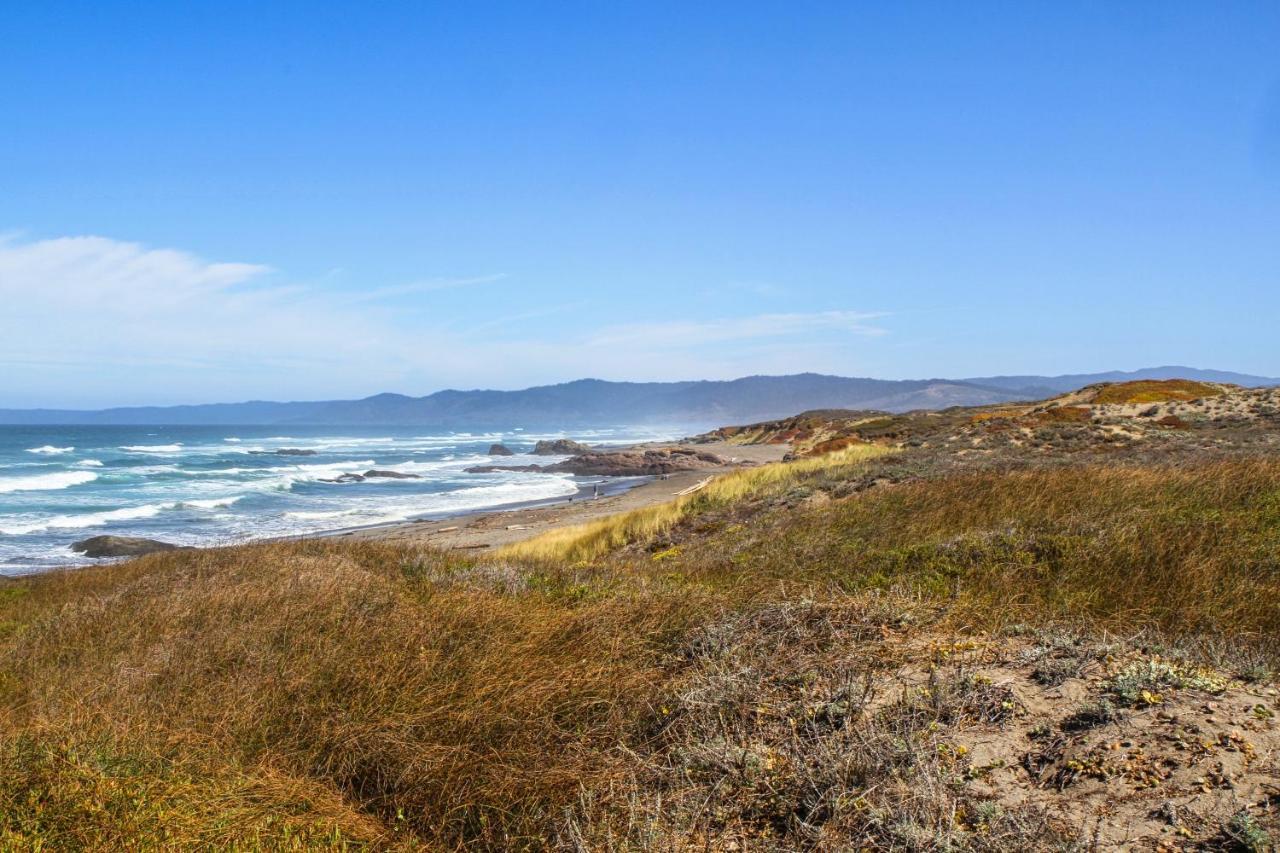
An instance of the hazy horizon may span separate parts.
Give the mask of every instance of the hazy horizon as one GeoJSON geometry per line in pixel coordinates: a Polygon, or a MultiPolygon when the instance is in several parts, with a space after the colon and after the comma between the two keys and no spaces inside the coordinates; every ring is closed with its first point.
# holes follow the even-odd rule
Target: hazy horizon
{"type": "MultiPolygon", "coordinates": [[[[6,406],[0,399],[0,410],[95,411],[120,408],[148,408],[193,407],[264,403],[293,403],[348,400],[357,401],[386,396],[421,398],[448,392],[469,393],[510,392],[584,382],[628,382],[638,384],[672,384],[682,382],[728,382],[757,378],[784,378],[805,374],[755,374],[748,376],[729,377],[723,380],[709,379],[679,380],[655,379],[620,380],[605,380],[598,377],[585,376],[561,382],[509,388],[480,387],[472,388],[445,387],[428,390],[421,393],[409,394],[393,389],[385,389],[346,398],[332,397],[319,397],[306,400],[226,399],[195,399],[164,403],[133,403],[109,405],[98,407],[70,406],[42,406],[36,407],[6,406]]],[[[1050,375],[1027,374],[1017,371],[983,377],[920,376],[891,379],[886,381],[922,382],[929,381],[980,384],[985,379],[1027,377],[1030,381],[1025,387],[1032,388],[1035,380],[1051,380],[1077,376],[1092,376],[1110,373],[1144,375],[1151,371],[1174,371],[1177,376],[1207,373],[1232,374],[1251,379],[1280,380],[1280,377],[1270,377],[1250,373],[1184,365],[1153,365],[1129,370],[1100,371],[1092,374],[1073,372],[1050,375]]],[[[837,377],[840,378],[881,380],[885,377],[837,377]]],[[[810,375],[834,376],[831,374],[818,374],[806,372],[810,375]]]]}
{"type": "Polygon", "coordinates": [[[1280,377],[1274,322],[1280,307],[1280,73],[1280,8],[1273,4],[1107,3],[1086,8],[924,3],[877,7],[836,4],[635,4],[430,8],[404,3],[355,10],[232,3],[198,9],[105,3],[89,8],[31,4],[7,10],[0,105],[9,121],[0,171],[0,408],[94,408],[220,401],[354,399],[385,391],[421,396],[443,388],[517,389],[593,376],[634,382],[807,372],[888,379],[1097,372],[1176,363],[1280,377]]]}

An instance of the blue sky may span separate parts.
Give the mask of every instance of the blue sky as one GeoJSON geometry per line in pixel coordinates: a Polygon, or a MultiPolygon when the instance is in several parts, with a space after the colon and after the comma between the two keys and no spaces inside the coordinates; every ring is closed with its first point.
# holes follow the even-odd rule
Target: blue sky
{"type": "Polygon", "coordinates": [[[1091,371],[1177,362],[1280,376],[1280,5],[1273,3],[384,3],[380,4],[12,3],[0,28],[0,407],[361,396],[389,389],[418,395],[445,387],[516,387],[588,376],[618,379],[714,378],[805,370],[893,378],[1091,371]]]}

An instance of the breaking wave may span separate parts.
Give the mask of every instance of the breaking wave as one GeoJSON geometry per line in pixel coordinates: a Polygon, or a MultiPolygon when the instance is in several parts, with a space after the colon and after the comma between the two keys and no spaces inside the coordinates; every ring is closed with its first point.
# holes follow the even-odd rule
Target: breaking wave
{"type": "Polygon", "coordinates": [[[63,489],[90,482],[98,478],[97,474],[90,472],[69,471],[56,473],[21,477],[0,478],[0,493],[23,491],[54,490],[63,489]]]}

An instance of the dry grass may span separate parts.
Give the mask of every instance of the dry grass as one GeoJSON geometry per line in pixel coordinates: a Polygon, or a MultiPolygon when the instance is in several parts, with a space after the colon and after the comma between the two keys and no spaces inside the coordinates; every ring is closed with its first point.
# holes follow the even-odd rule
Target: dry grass
{"type": "Polygon", "coordinates": [[[1222,632],[1275,645],[1280,623],[1280,459],[1261,457],[1170,466],[1082,465],[1010,472],[981,471],[869,491],[857,498],[807,510],[790,510],[774,524],[756,523],[750,535],[700,537],[682,545],[681,556],[666,567],[717,585],[766,585],[777,581],[835,584],[844,590],[898,588],[948,601],[955,617],[995,627],[1000,623],[1086,617],[1122,629],[1151,625],[1173,633],[1222,632]]]}
{"type": "Polygon", "coordinates": [[[1088,423],[1092,417],[1092,410],[1086,407],[1074,406],[1059,406],[1048,408],[1036,413],[1036,419],[1041,422],[1048,423],[1088,423]]]}
{"type": "MultiPolygon", "coordinates": [[[[91,799],[79,765],[100,769],[105,761],[137,768],[101,822],[131,836],[130,826],[164,821],[178,845],[193,844],[213,831],[198,810],[180,804],[204,802],[227,827],[221,841],[243,840],[273,830],[249,819],[245,794],[281,777],[298,780],[300,802],[323,801],[337,808],[336,817],[269,802],[267,812],[298,813],[297,826],[275,826],[270,846],[301,836],[390,844],[399,832],[448,847],[468,843],[508,849],[533,844],[578,786],[608,766],[608,754],[654,683],[648,635],[682,623],[679,601],[618,600],[567,605],[546,595],[504,596],[483,585],[453,584],[443,593],[430,576],[467,568],[443,557],[369,545],[312,542],[268,545],[148,558],[124,566],[64,574],[31,582],[4,609],[12,624],[0,655],[0,711],[7,751],[53,757],[11,762],[0,799],[13,804],[0,815],[3,831],[41,834],[49,843],[76,837],[49,822],[50,803],[91,799]],[[54,759],[71,751],[88,757],[73,763],[54,759]]],[[[57,821],[80,824],[66,808],[53,808],[57,821]]]]}
{"type": "Polygon", "coordinates": [[[700,512],[729,505],[772,491],[776,492],[817,473],[835,474],[840,470],[892,452],[888,447],[859,443],[845,446],[825,455],[789,462],[739,470],[717,477],[703,489],[660,505],[640,509],[584,524],[555,529],[532,539],[509,546],[501,554],[506,558],[544,562],[578,562],[596,559],[619,547],[635,542],[650,540],[666,533],[682,521],[700,512]]]}
{"type": "Polygon", "coordinates": [[[1062,630],[1017,632],[1003,637],[940,632],[920,603],[889,596],[861,595],[772,604],[716,622],[693,635],[680,656],[685,663],[654,718],[655,735],[634,755],[628,782],[584,797],[568,826],[581,849],[835,850],[980,851],[1155,849],[1171,837],[1187,840],[1187,849],[1240,849],[1217,844],[1224,827],[1251,828],[1258,839],[1275,832],[1278,816],[1268,792],[1275,778],[1280,731],[1272,720],[1280,705],[1263,687],[1243,685],[1218,672],[1155,657],[1139,645],[1062,630]]]}
{"type": "MultiPolygon", "coordinates": [[[[859,686],[901,653],[893,638],[926,624],[959,630],[1067,621],[1144,637],[1176,636],[1207,649],[1228,649],[1274,671],[1280,659],[1280,460],[1270,457],[1157,466],[1067,466],[1012,472],[980,471],[888,486],[892,469],[910,469],[910,456],[859,444],[828,457],[737,472],[686,498],[479,560],[373,543],[316,540],[157,555],[125,564],[29,579],[0,586],[0,845],[57,849],[142,847],[538,849],[592,839],[598,848],[707,842],[708,826],[763,833],[777,849],[866,843],[924,849],[937,839],[982,850],[983,839],[1058,838],[1037,812],[974,817],[978,805],[941,783],[957,765],[937,727],[990,723],[1004,699],[977,681],[940,680],[927,695],[877,702],[859,686]],[[775,693],[803,712],[818,702],[826,725],[787,741],[789,707],[781,704],[750,722],[718,715],[713,682],[732,692],[734,715],[775,693]],[[744,789],[723,789],[716,780],[781,760],[744,789]],[[699,812],[699,789],[719,791],[724,820],[699,812]],[[658,535],[662,551],[623,547],[658,535]],[[835,724],[852,707],[867,725],[835,724]],[[839,657],[856,646],[871,658],[839,657]]],[[[1046,665],[1037,678],[1071,677],[1046,665]]]]}

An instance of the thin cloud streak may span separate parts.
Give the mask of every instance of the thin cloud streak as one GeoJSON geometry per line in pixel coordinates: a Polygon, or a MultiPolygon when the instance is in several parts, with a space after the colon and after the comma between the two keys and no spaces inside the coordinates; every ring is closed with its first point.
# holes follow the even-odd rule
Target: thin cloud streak
{"type": "Polygon", "coordinates": [[[24,240],[9,234],[0,240],[0,405],[70,406],[349,397],[391,390],[420,395],[446,387],[524,387],[593,375],[613,379],[723,378],[757,372],[787,372],[797,365],[790,351],[827,354],[806,368],[841,369],[856,341],[871,340],[887,332],[872,322],[885,314],[849,311],[761,314],[743,317],[614,324],[591,329],[589,302],[537,307],[463,325],[463,317],[434,317],[431,327],[406,318],[427,307],[433,290],[493,283],[505,276],[429,280],[370,292],[353,299],[326,286],[279,282],[280,274],[261,264],[211,262],[186,252],[94,237],[24,240]],[[568,311],[581,315],[581,323],[537,322],[568,311]],[[380,300],[411,295],[420,299],[389,310],[380,300]]]}

